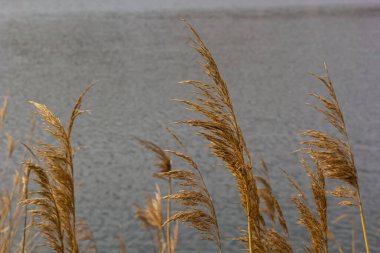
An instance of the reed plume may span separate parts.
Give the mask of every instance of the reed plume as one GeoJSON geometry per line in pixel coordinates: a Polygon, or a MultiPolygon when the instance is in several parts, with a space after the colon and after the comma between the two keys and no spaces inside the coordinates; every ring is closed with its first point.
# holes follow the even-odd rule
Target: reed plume
{"type": "MultiPolygon", "coordinates": [[[[262,241],[263,249],[259,251],[261,249],[254,249],[260,252],[265,252],[288,253],[292,253],[293,251],[292,247],[287,238],[288,230],[285,218],[281,207],[278,201],[273,192],[270,182],[269,170],[264,160],[260,160],[260,169],[258,175],[254,176],[258,184],[258,193],[260,200],[260,212],[269,218],[273,225],[272,227],[268,227],[267,222],[263,232],[262,241]],[[282,234],[277,229],[277,223],[282,229],[282,234]]],[[[236,239],[247,242],[247,236],[243,236],[236,239]]],[[[242,231],[243,233],[247,233],[247,231],[242,231]]]]}
{"type": "Polygon", "coordinates": [[[201,239],[206,240],[214,241],[218,248],[219,252],[222,252],[220,232],[216,212],[212,198],[205,183],[201,172],[198,166],[192,158],[178,151],[167,150],[165,151],[172,154],[187,164],[191,166],[192,170],[186,169],[178,169],[160,173],[161,176],[165,177],[169,177],[180,182],[180,186],[184,188],[176,192],[165,197],[165,198],[174,200],[180,203],[180,205],[186,208],[185,210],[178,211],[169,218],[165,223],[169,223],[174,221],[184,223],[189,223],[194,228],[198,230],[201,234],[201,239]]]}
{"type": "Polygon", "coordinates": [[[241,198],[241,202],[245,212],[247,220],[248,242],[249,251],[252,253],[256,247],[263,251],[262,239],[263,227],[264,221],[259,209],[259,198],[256,183],[252,170],[253,166],[251,157],[242,132],[236,118],[233,106],[228,91],[227,85],[220,75],[217,65],[210,52],[195,29],[188,22],[187,25],[194,36],[193,42],[196,50],[201,56],[205,62],[202,65],[206,74],[211,80],[211,82],[206,82],[194,80],[187,80],[179,83],[190,85],[197,90],[195,92],[197,102],[176,99],[189,107],[187,109],[197,112],[202,115],[205,119],[190,120],[186,120],[178,122],[190,125],[199,128],[198,134],[210,142],[209,146],[215,156],[223,161],[225,166],[235,178],[237,187],[241,198]]]}
{"type": "Polygon", "coordinates": [[[21,219],[21,208],[18,204],[19,201],[22,201],[22,178],[21,173],[17,171],[13,177],[12,188],[9,190],[4,188],[3,191],[0,191],[0,253],[6,253],[13,252],[13,249],[19,226],[21,219]]]}
{"type": "MultiPolygon", "coordinates": [[[[203,119],[195,119],[179,121],[178,123],[186,124],[198,128],[197,133],[209,142],[209,147],[215,156],[223,161],[225,166],[235,178],[237,188],[240,194],[242,206],[243,206],[247,220],[247,230],[243,231],[244,235],[238,239],[247,243],[248,252],[267,252],[269,247],[274,248],[274,244],[288,243],[284,237],[273,230],[266,227],[265,221],[261,213],[260,206],[260,196],[255,177],[253,173],[253,163],[242,132],[236,118],[232,102],[229,93],[227,85],[221,76],[216,63],[212,55],[202,40],[200,36],[192,26],[187,23],[188,27],[194,36],[192,40],[196,50],[204,60],[202,66],[205,73],[212,81],[208,82],[193,80],[186,80],[179,83],[192,86],[195,89],[194,94],[196,94],[195,101],[176,99],[189,107],[186,109],[199,113],[203,119]],[[281,240],[269,240],[269,237],[276,238],[281,238],[281,240]]],[[[261,200],[265,198],[273,204],[278,204],[278,202],[273,202],[274,195],[269,194],[270,188],[263,188],[261,191],[261,200]]],[[[283,252],[291,252],[290,244],[283,252]]],[[[279,210],[279,206],[275,206],[275,210],[279,210]]],[[[282,216],[281,221],[284,226],[284,220],[282,216]]],[[[264,179],[263,183],[268,183],[264,179]]]]}
{"type": "Polygon", "coordinates": [[[332,127],[336,129],[337,134],[331,135],[325,132],[317,130],[308,130],[301,133],[306,139],[300,143],[306,147],[301,150],[308,154],[311,158],[317,162],[323,172],[323,176],[333,179],[339,180],[345,184],[339,186],[331,194],[339,197],[349,199],[339,203],[344,206],[351,205],[357,205],[359,208],[365,245],[367,253],[371,252],[370,251],[364,218],[364,214],[358,179],[357,171],[349,137],[342,111],[325,63],[325,75],[313,75],[321,81],[329,93],[329,97],[324,97],[315,93],[310,94],[320,102],[320,105],[310,105],[322,114],[332,127]]]}
{"type": "Polygon", "coordinates": [[[58,117],[53,114],[46,106],[35,102],[31,102],[35,107],[38,114],[44,122],[46,131],[55,138],[58,144],[54,145],[39,141],[34,149],[39,162],[39,164],[30,162],[27,165],[33,178],[39,189],[35,191],[29,192],[30,196],[24,203],[33,207],[28,211],[34,216],[33,225],[38,228],[41,233],[46,240],[46,245],[54,251],[62,253],[68,252],[73,253],[79,253],[77,233],[77,223],[75,207],[74,155],[74,150],[71,144],[71,134],[74,123],[77,117],[82,113],[81,106],[83,98],[86,93],[93,85],[89,85],[82,93],[79,97],[75,105],[66,129],[64,127],[58,117]]]}
{"type": "Polygon", "coordinates": [[[295,181],[288,176],[291,183],[298,192],[298,196],[293,196],[292,200],[298,210],[300,217],[297,222],[305,227],[309,234],[310,242],[310,246],[305,246],[306,252],[323,253],[321,252],[328,253],[328,240],[329,236],[327,216],[327,203],[325,185],[325,179],[321,168],[315,159],[314,162],[315,172],[306,160],[302,159],[300,161],[303,168],[309,177],[311,182],[311,189],[313,197],[313,201],[316,209],[316,214],[312,210],[307,203],[307,199],[299,186],[295,182],[295,181]]]}
{"type": "Polygon", "coordinates": [[[273,224],[274,227],[277,222],[286,234],[288,234],[288,229],[284,215],[281,207],[278,201],[273,192],[270,182],[269,170],[265,161],[262,159],[260,162],[260,166],[263,176],[255,176],[256,180],[263,186],[259,186],[258,189],[260,200],[264,203],[260,205],[261,207],[261,211],[269,217],[273,224]]]}
{"type": "MultiPolygon", "coordinates": [[[[159,162],[154,165],[161,171],[157,173],[154,173],[154,176],[163,179],[160,175],[160,173],[167,172],[171,171],[171,161],[170,159],[162,149],[157,145],[151,142],[139,139],[139,141],[145,148],[153,153],[156,157],[158,161],[159,162]]],[[[172,245],[171,238],[172,238],[171,231],[171,224],[167,222],[166,227],[166,235],[167,245],[172,245]]],[[[171,216],[171,203],[170,199],[167,199],[167,218],[168,220],[171,216]]],[[[168,195],[171,195],[172,191],[172,181],[171,177],[167,177],[168,183],[168,195]]],[[[168,247],[167,248],[167,253],[171,253],[172,251],[172,247],[170,246],[168,247]]],[[[171,132],[174,137],[173,132],[171,132]]]]}
{"type": "MultiPolygon", "coordinates": [[[[30,170],[28,164],[32,162],[31,160],[27,160],[28,158],[28,154],[33,156],[33,158],[37,158],[29,146],[33,139],[33,135],[36,125],[35,114],[32,114],[31,121],[31,127],[29,136],[27,136],[27,142],[23,143],[24,149],[23,161],[26,161],[23,167],[23,201],[19,204],[25,203],[29,196],[29,192],[30,170]]],[[[20,248],[20,252],[23,253],[33,250],[33,243],[34,239],[38,237],[38,233],[34,233],[34,237],[29,235],[33,232],[33,219],[30,220],[28,225],[28,205],[24,204],[24,217],[23,232],[23,236],[20,248]]]]}
{"type": "Polygon", "coordinates": [[[144,207],[136,206],[135,217],[140,220],[145,229],[152,232],[155,238],[157,251],[160,253],[164,253],[167,247],[165,242],[165,238],[164,223],[162,213],[162,198],[160,190],[157,184],[156,186],[156,190],[154,199],[149,196],[146,196],[146,204],[144,207]]]}
{"type": "MultiPolygon", "coordinates": [[[[13,178],[11,189],[6,188],[0,189],[0,253],[17,252],[21,252],[21,247],[15,245],[21,245],[21,243],[16,243],[16,240],[19,235],[20,226],[22,219],[22,207],[19,203],[23,201],[25,195],[23,195],[26,176],[23,171],[23,166],[19,166],[21,167],[15,171],[13,178]]],[[[6,135],[7,140],[6,161],[5,168],[13,157],[16,143],[13,137],[9,132],[6,135]]],[[[3,104],[0,110],[0,134],[4,127],[7,114],[8,102],[8,97],[4,97],[3,104]]],[[[29,244],[30,250],[34,249],[33,244],[29,244]]],[[[0,171],[0,180],[2,176],[4,171],[0,171]]],[[[24,237],[26,242],[28,240],[24,237]]],[[[25,155],[23,160],[25,160],[25,155]]]]}

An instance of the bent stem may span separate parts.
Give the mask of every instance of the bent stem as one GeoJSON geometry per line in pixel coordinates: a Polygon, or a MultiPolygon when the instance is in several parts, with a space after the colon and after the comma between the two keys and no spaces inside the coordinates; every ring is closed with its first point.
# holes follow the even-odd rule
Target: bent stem
{"type": "MultiPolygon", "coordinates": [[[[171,226],[169,221],[167,224],[167,252],[170,253],[171,253],[171,226]]],[[[167,200],[167,220],[170,220],[171,216],[171,202],[169,197],[167,200]]],[[[169,175],[168,182],[168,195],[170,196],[172,193],[172,180],[170,176],[169,175]]]]}
{"type": "Polygon", "coordinates": [[[363,233],[365,244],[366,249],[366,253],[370,253],[370,250],[367,235],[366,227],[364,218],[364,214],[360,192],[361,191],[357,190],[357,197],[359,206],[361,221],[363,233]]]}

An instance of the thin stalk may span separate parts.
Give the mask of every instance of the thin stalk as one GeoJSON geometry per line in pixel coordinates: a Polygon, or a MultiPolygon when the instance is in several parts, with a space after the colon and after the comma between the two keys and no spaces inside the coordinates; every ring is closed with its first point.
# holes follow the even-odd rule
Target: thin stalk
{"type": "Polygon", "coordinates": [[[352,222],[352,253],[355,253],[356,252],[356,248],[355,235],[355,224],[353,220],[352,222]]]}
{"type": "Polygon", "coordinates": [[[72,212],[73,217],[72,226],[73,226],[73,230],[72,247],[74,253],[79,253],[79,251],[76,239],[76,210],[75,191],[74,171],[74,157],[71,146],[71,133],[70,131],[67,135],[67,144],[66,148],[68,152],[68,157],[71,174],[72,179],[71,181],[72,193],[71,193],[73,205],[73,214],[72,212]]]}
{"type": "Polygon", "coordinates": [[[58,237],[61,245],[61,249],[62,249],[61,253],[65,253],[65,250],[64,237],[62,233],[62,226],[61,219],[60,215],[58,211],[58,207],[56,203],[56,199],[52,193],[50,186],[49,187],[49,191],[52,196],[54,205],[54,210],[57,210],[56,214],[57,218],[58,226],[59,230],[58,231],[58,237]]]}
{"type": "Polygon", "coordinates": [[[252,238],[251,224],[250,211],[250,204],[248,196],[246,194],[246,201],[247,205],[246,209],[247,217],[247,223],[248,229],[247,227],[248,233],[248,239],[249,249],[249,253],[253,253],[252,238]]]}
{"type": "Polygon", "coordinates": [[[74,174],[74,169],[72,163],[69,165],[71,166],[72,178],[72,186],[71,186],[73,190],[72,191],[73,210],[73,225],[72,223],[73,229],[73,236],[72,243],[73,251],[74,253],[78,253],[79,251],[77,246],[76,237],[76,217],[75,192],[74,174]]]}
{"type": "MultiPolygon", "coordinates": [[[[26,161],[27,155],[29,151],[31,155],[38,160],[38,158],[34,155],[33,151],[29,148],[29,145],[33,138],[34,129],[35,127],[35,123],[34,118],[35,114],[34,113],[32,119],[31,123],[32,127],[31,126],[30,134],[28,138],[27,144],[23,143],[24,147],[24,151],[23,160],[26,161]]],[[[24,190],[23,195],[24,201],[28,199],[28,189],[30,173],[30,167],[25,165],[24,170],[24,176],[23,180],[24,186],[24,190]]],[[[22,252],[23,253],[25,252],[26,240],[26,232],[28,213],[28,204],[26,204],[24,208],[24,218],[23,231],[22,252]]]]}
{"type": "MultiPolygon", "coordinates": [[[[366,249],[366,253],[370,253],[370,250],[367,235],[366,227],[365,223],[364,214],[362,203],[362,200],[359,188],[359,186],[358,182],[356,182],[356,186],[357,198],[359,207],[361,222],[362,228],[365,244],[366,249]]],[[[345,128],[345,133],[347,141],[349,145],[350,148],[351,147],[351,143],[347,133],[347,131],[345,128]]],[[[349,150],[349,153],[352,158],[352,161],[355,167],[355,162],[353,154],[351,148],[349,150]]],[[[353,249],[355,249],[354,247],[353,249]]],[[[344,125],[345,127],[345,124],[344,125]]]]}
{"type": "Polygon", "coordinates": [[[326,225],[325,230],[325,236],[324,249],[325,253],[328,253],[328,229],[326,225]]]}
{"type": "MultiPolygon", "coordinates": [[[[171,253],[171,226],[169,221],[167,224],[167,252],[170,253],[171,253]]],[[[167,220],[170,220],[171,214],[171,202],[169,197],[167,200],[167,220]]],[[[168,179],[168,195],[171,195],[172,193],[172,180],[170,176],[168,179]]]]}
{"type": "Polygon", "coordinates": [[[363,233],[365,244],[366,249],[366,253],[370,253],[370,250],[367,235],[366,227],[364,217],[364,211],[363,211],[361,195],[360,194],[359,189],[357,189],[357,197],[359,206],[361,221],[363,233]]]}
{"type": "MultiPolygon", "coordinates": [[[[22,249],[22,253],[24,253],[25,252],[26,236],[27,218],[28,210],[28,205],[26,204],[24,208],[24,215],[23,234],[22,249]]],[[[27,200],[28,198],[28,187],[30,171],[29,167],[27,166],[25,171],[24,180],[24,200],[27,200]]]]}
{"type": "MultiPolygon", "coordinates": [[[[366,249],[366,253],[370,253],[370,250],[367,235],[366,227],[365,223],[364,214],[362,203],[362,200],[359,188],[359,186],[358,182],[356,182],[356,186],[357,198],[359,207],[361,222],[362,228],[365,244],[366,249]]],[[[347,141],[349,145],[349,147],[351,147],[351,143],[347,133],[347,131],[346,129],[344,130],[347,141]]],[[[353,154],[351,148],[349,149],[349,153],[352,159],[352,161],[355,167],[355,162],[353,154]]],[[[352,249],[355,250],[355,248],[352,249]]],[[[345,127],[345,124],[344,125],[345,127]]]]}

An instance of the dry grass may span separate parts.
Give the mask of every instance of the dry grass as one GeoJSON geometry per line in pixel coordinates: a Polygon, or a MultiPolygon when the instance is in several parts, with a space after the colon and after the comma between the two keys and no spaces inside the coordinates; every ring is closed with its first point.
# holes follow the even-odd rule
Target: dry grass
{"type": "Polygon", "coordinates": [[[14,202],[22,200],[22,190],[21,175],[17,171],[13,178],[13,182],[11,191],[4,190],[4,194],[0,194],[0,204],[1,208],[0,225],[0,252],[12,252],[14,245],[14,241],[19,228],[19,225],[21,221],[21,208],[14,202]]]}
{"type": "MultiPolygon", "coordinates": [[[[31,252],[35,247],[33,241],[36,236],[30,236],[31,231],[31,227],[27,227],[26,216],[24,216],[25,223],[22,229],[23,239],[17,244],[17,237],[21,229],[21,225],[23,220],[23,215],[21,202],[25,199],[26,190],[26,186],[29,178],[27,170],[23,170],[23,165],[15,171],[13,178],[11,189],[4,188],[0,190],[0,253],[15,252],[31,252]],[[25,245],[29,246],[27,250],[25,250],[25,245]]],[[[7,144],[6,161],[4,167],[5,170],[0,171],[0,180],[6,171],[10,161],[13,157],[13,155],[16,145],[14,138],[10,133],[6,133],[7,144]]],[[[0,109],[0,135],[4,127],[8,108],[8,97],[5,97],[1,108],[0,109]]],[[[24,162],[27,158],[25,151],[23,157],[20,163],[24,162]]]]}
{"type": "Polygon", "coordinates": [[[211,82],[206,82],[195,80],[188,80],[180,82],[189,85],[196,89],[196,102],[185,100],[177,100],[188,106],[188,109],[199,113],[205,119],[192,119],[179,122],[193,126],[200,129],[197,133],[209,141],[209,146],[215,156],[222,160],[226,167],[235,178],[237,187],[241,197],[241,202],[247,218],[247,224],[248,244],[249,252],[258,251],[264,251],[264,246],[262,243],[263,226],[264,220],[261,215],[259,205],[259,199],[257,187],[252,171],[253,167],[252,160],[249,152],[242,132],[237,121],[227,86],[220,74],[217,65],[210,52],[201,39],[199,35],[191,25],[187,24],[194,35],[193,43],[196,50],[201,56],[205,62],[202,65],[211,82]]]}
{"type": "Polygon", "coordinates": [[[292,200],[297,208],[300,216],[298,223],[306,227],[310,238],[310,245],[306,245],[305,248],[307,252],[313,252],[317,253],[328,252],[328,234],[327,211],[327,205],[325,185],[325,179],[322,171],[316,160],[315,163],[316,171],[315,173],[309,163],[302,158],[300,162],[311,181],[311,188],[313,199],[317,214],[314,214],[312,210],[308,205],[305,195],[300,188],[293,180],[292,182],[293,186],[301,193],[297,196],[293,196],[292,200]]]}
{"type": "MultiPolygon", "coordinates": [[[[76,187],[74,175],[74,161],[75,149],[72,144],[72,132],[75,120],[82,113],[81,106],[84,95],[91,88],[91,84],[78,98],[66,127],[61,122],[46,106],[35,102],[31,102],[45,125],[45,130],[53,137],[54,142],[37,141],[32,145],[32,137],[24,143],[24,156],[19,160],[22,165],[15,173],[12,186],[0,188],[0,253],[19,252],[33,252],[36,238],[40,233],[44,246],[55,252],[64,253],[96,252],[96,244],[93,233],[85,220],[76,216],[76,187]]],[[[183,120],[178,122],[195,128],[197,133],[206,140],[213,155],[222,161],[224,166],[234,178],[236,188],[240,195],[240,201],[244,211],[247,225],[235,239],[244,242],[249,253],[291,253],[293,249],[288,240],[288,228],[285,217],[270,183],[269,168],[263,160],[256,166],[252,159],[242,131],[237,120],[227,85],[219,72],[218,67],[211,53],[196,31],[190,24],[186,23],[193,36],[194,47],[203,60],[202,69],[210,81],[187,80],[180,82],[194,89],[192,100],[178,100],[198,115],[196,119],[183,120]]],[[[298,223],[305,227],[309,235],[309,240],[305,248],[305,252],[322,253],[330,252],[329,241],[336,244],[339,252],[344,252],[333,232],[329,230],[327,193],[343,199],[339,204],[343,206],[355,206],[359,208],[366,252],[370,252],[365,223],[357,170],[345,121],[331,80],[326,69],[324,76],[315,75],[322,83],[329,93],[326,97],[316,94],[311,94],[320,104],[311,106],[321,113],[335,130],[334,134],[316,130],[307,130],[302,133],[304,139],[299,150],[305,156],[300,162],[310,181],[313,206],[309,203],[303,190],[289,175],[290,182],[298,193],[292,199],[300,215],[298,223]],[[326,186],[327,178],[333,179],[340,183],[338,187],[332,191],[328,191],[326,186]]],[[[201,168],[190,156],[178,151],[164,150],[152,142],[140,140],[141,144],[156,156],[158,170],[153,176],[163,180],[167,186],[167,193],[163,198],[158,185],[153,198],[148,195],[144,206],[137,206],[135,216],[153,236],[158,253],[176,253],[179,237],[179,224],[184,222],[201,233],[201,239],[213,241],[218,251],[222,252],[223,239],[214,202],[205,183],[201,168]],[[164,216],[163,203],[166,203],[166,219],[164,216]],[[173,161],[177,161],[182,166],[173,166],[173,161]],[[176,204],[176,212],[171,210],[176,204]]],[[[18,143],[9,132],[4,138],[7,138],[6,163],[14,156],[18,143]]],[[[3,130],[8,106],[8,98],[5,98],[0,111],[0,133],[3,130]]],[[[128,252],[123,236],[118,237],[120,253],[128,252]]],[[[184,143],[172,130],[167,129],[180,147],[185,148],[184,143]]],[[[354,227],[352,222],[352,252],[356,251],[354,227]]],[[[348,216],[343,216],[333,222],[344,220],[348,216]]]]}
{"type": "MultiPolygon", "coordinates": [[[[170,159],[162,149],[157,145],[151,142],[142,140],[139,140],[142,145],[148,150],[152,152],[156,155],[158,161],[159,162],[154,165],[161,170],[157,173],[153,174],[158,178],[164,179],[161,175],[161,173],[170,172],[171,170],[171,161],[170,159]]],[[[167,248],[166,252],[170,253],[172,252],[172,248],[175,247],[171,241],[172,237],[171,232],[171,224],[167,222],[166,227],[166,245],[172,245],[168,247],[167,248]]],[[[171,203],[170,199],[167,199],[167,219],[170,219],[171,215],[171,203]]],[[[168,187],[168,194],[169,196],[172,192],[172,181],[171,177],[167,177],[168,181],[167,183],[168,187]]]]}
{"type": "Polygon", "coordinates": [[[336,93],[328,72],[326,64],[325,65],[325,74],[321,76],[319,75],[313,75],[320,80],[328,92],[329,96],[325,97],[315,93],[310,94],[320,102],[320,105],[310,105],[322,114],[332,127],[336,129],[336,134],[332,135],[323,131],[315,130],[308,130],[301,133],[306,139],[300,143],[306,147],[301,150],[308,154],[310,158],[314,160],[319,172],[321,178],[326,177],[340,181],[342,184],[335,189],[331,194],[346,199],[339,204],[343,206],[349,206],[354,205],[359,207],[366,252],[369,253],[370,251],[367,235],[366,227],[364,219],[364,214],[360,192],[357,171],[349,137],[346,125],[336,93]]]}
{"type": "MultiPolygon", "coordinates": [[[[27,167],[33,180],[38,185],[37,189],[29,192],[29,197],[23,202],[30,207],[29,213],[34,217],[33,222],[33,226],[37,228],[45,239],[48,247],[55,252],[66,253],[64,252],[79,253],[79,232],[78,223],[83,230],[83,222],[79,223],[79,221],[76,217],[75,202],[74,160],[74,150],[71,144],[71,134],[75,119],[84,111],[80,110],[83,97],[91,87],[91,84],[79,97],[75,105],[66,129],[64,127],[58,117],[53,114],[46,106],[35,102],[31,102],[35,107],[45,126],[45,130],[54,137],[58,144],[49,144],[42,141],[38,141],[34,149],[38,163],[27,162],[27,167]]],[[[87,231],[86,240],[91,237],[87,231]]]]}
{"type": "Polygon", "coordinates": [[[180,182],[181,190],[167,196],[166,199],[170,199],[175,200],[187,210],[178,211],[165,222],[168,223],[175,221],[183,223],[189,223],[194,228],[198,230],[202,235],[201,239],[214,241],[218,248],[219,252],[222,252],[221,239],[219,226],[213,201],[205,183],[201,172],[198,166],[191,157],[177,151],[166,150],[170,153],[174,155],[193,168],[191,169],[177,169],[161,174],[166,177],[170,177],[180,182]]]}
{"type": "MultiPolygon", "coordinates": [[[[189,110],[199,113],[202,119],[191,119],[178,122],[198,128],[197,133],[209,142],[209,147],[215,156],[223,161],[225,166],[235,178],[237,188],[240,194],[241,202],[245,212],[247,220],[247,229],[243,236],[238,239],[248,243],[247,247],[249,252],[267,252],[273,250],[279,245],[287,244],[286,239],[274,230],[267,227],[260,209],[260,191],[263,198],[265,192],[265,197],[273,198],[275,196],[268,193],[269,188],[265,188],[259,191],[256,180],[256,178],[253,174],[253,163],[241,129],[237,121],[227,85],[221,76],[216,63],[211,53],[206,46],[199,35],[191,25],[187,23],[188,27],[194,36],[192,40],[194,44],[194,48],[205,61],[202,65],[204,73],[209,77],[210,82],[206,82],[195,80],[188,80],[180,82],[194,88],[195,101],[177,99],[178,101],[188,106],[189,110]]],[[[282,246],[278,246],[285,249],[282,252],[291,252],[291,246],[285,248],[282,246]]],[[[263,183],[269,183],[265,179],[261,178],[263,183]]]]}
{"type": "Polygon", "coordinates": [[[157,184],[156,189],[155,198],[151,198],[150,196],[146,196],[146,205],[143,207],[137,206],[135,213],[135,217],[140,220],[146,230],[150,231],[153,235],[155,239],[157,252],[162,253],[172,251],[170,252],[175,252],[177,242],[178,238],[178,228],[176,228],[176,231],[173,236],[170,234],[172,240],[168,241],[165,237],[165,233],[163,216],[162,207],[162,198],[160,190],[157,184]],[[167,244],[169,241],[172,244],[167,244]]]}
{"type": "Polygon", "coordinates": [[[162,198],[160,190],[156,184],[156,189],[155,198],[152,198],[149,196],[146,197],[146,206],[142,207],[138,206],[136,207],[135,216],[138,220],[140,220],[146,230],[151,231],[154,235],[155,238],[157,251],[161,253],[165,252],[166,247],[165,240],[165,233],[163,223],[164,223],[162,213],[162,198]]]}
{"type": "Polygon", "coordinates": [[[285,218],[281,207],[272,189],[270,182],[269,170],[264,160],[260,160],[260,165],[263,176],[256,176],[256,180],[263,186],[259,188],[259,195],[260,199],[263,204],[261,204],[261,211],[269,217],[273,224],[273,228],[278,223],[286,234],[288,233],[288,230],[285,218]]]}

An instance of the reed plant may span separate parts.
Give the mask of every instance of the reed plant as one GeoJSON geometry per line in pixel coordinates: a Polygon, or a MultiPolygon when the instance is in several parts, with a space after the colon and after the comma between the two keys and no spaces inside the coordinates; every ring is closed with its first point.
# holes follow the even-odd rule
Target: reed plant
{"type": "Polygon", "coordinates": [[[91,84],[82,93],[77,100],[66,128],[62,124],[59,118],[55,115],[44,105],[34,102],[30,102],[36,109],[36,111],[43,121],[45,126],[45,131],[49,133],[56,140],[57,144],[50,144],[42,141],[38,141],[36,146],[32,147],[36,162],[31,161],[26,164],[28,173],[38,187],[37,189],[28,192],[28,198],[24,200],[24,204],[30,207],[29,212],[34,218],[32,225],[38,229],[45,240],[45,245],[55,252],[66,253],[79,253],[80,251],[78,243],[80,239],[87,240],[92,237],[84,221],[76,217],[75,187],[74,168],[74,149],[71,143],[71,135],[74,123],[77,117],[84,112],[81,108],[83,97],[92,86],[91,84]]]}
{"type": "MultiPolygon", "coordinates": [[[[10,189],[3,184],[1,184],[0,195],[0,253],[16,252],[19,253],[30,252],[35,249],[34,241],[36,237],[36,233],[33,237],[31,233],[32,228],[27,223],[26,215],[22,208],[21,204],[25,198],[26,191],[26,186],[29,178],[27,170],[25,170],[23,164],[28,157],[25,148],[23,155],[20,161],[20,165],[14,172],[12,183],[10,189]],[[21,230],[22,232],[22,240],[18,242],[21,230]]],[[[6,173],[11,171],[11,161],[16,158],[13,157],[16,146],[16,141],[9,131],[5,136],[7,142],[6,155],[6,159],[2,166],[0,173],[0,179],[3,179],[6,173]]],[[[4,97],[3,104],[0,110],[0,134],[2,134],[5,124],[8,108],[8,97],[4,97]]],[[[34,125],[32,120],[32,131],[34,125]]]]}
{"type": "MultiPolygon", "coordinates": [[[[219,228],[217,217],[214,205],[211,195],[206,185],[201,172],[195,161],[190,157],[178,151],[170,150],[163,150],[158,146],[151,142],[144,141],[143,144],[149,149],[155,153],[159,161],[158,166],[164,168],[169,168],[164,164],[171,164],[171,160],[168,155],[169,154],[173,155],[191,168],[192,169],[171,169],[163,169],[155,175],[160,178],[167,178],[171,185],[171,180],[178,181],[181,188],[174,193],[168,190],[168,195],[164,197],[167,201],[174,200],[179,203],[186,210],[181,210],[172,215],[168,214],[168,218],[163,225],[169,226],[171,222],[187,223],[201,233],[201,239],[206,240],[214,241],[218,248],[219,252],[222,252],[220,229],[219,228]]],[[[172,136],[181,144],[184,143],[171,131],[172,136]]]]}
{"type": "MultiPolygon", "coordinates": [[[[247,230],[242,230],[243,235],[237,238],[247,243],[247,248],[250,253],[255,252],[265,252],[280,248],[285,252],[291,252],[291,248],[284,235],[267,226],[260,207],[260,192],[257,185],[257,179],[253,173],[253,162],[242,131],[238,123],[227,85],[220,73],[217,65],[211,53],[197,32],[190,24],[186,22],[187,26],[193,35],[192,41],[195,49],[202,58],[204,62],[202,66],[204,73],[209,77],[210,82],[194,80],[186,80],[179,83],[188,85],[195,89],[195,101],[176,99],[187,106],[187,109],[197,113],[203,118],[197,119],[192,119],[179,121],[178,123],[192,126],[198,128],[197,133],[209,142],[209,147],[213,154],[224,162],[224,165],[234,177],[236,182],[236,186],[240,194],[242,207],[244,209],[247,221],[247,230]]],[[[261,194],[261,198],[271,196],[275,195],[261,194]]],[[[264,185],[270,183],[264,179],[261,178],[264,185]]]]}
{"type": "MultiPolygon", "coordinates": [[[[30,140],[24,143],[24,156],[20,160],[22,165],[15,173],[12,186],[8,189],[2,185],[0,191],[0,253],[21,252],[32,252],[36,238],[39,232],[44,246],[54,252],[65,253],[96,252],[96,242],[89,225],[84,218],[77,217],[75,167],[74,158],[76,154],[72,138],[73,126],[78,116],[85,111],[80,108],[84,97],[91,85],[78,97],[66,127],[45,105],[31,102],[44,124],[46,132],[53,138],[52,142],[30,140]]],[[[257,162],[253,159],[242,130],[238,122],[227,84],[222,77],[215,60],[196,30],[185,22],[192,35],[193,46],[202,59],[202,69],[209,81],[186,80],[179,83],[189,87],[193,95],[188,99],[175,99],[194,112],[194,118],[177,121],[178,124],[190,126],[208,143],[208,148],[215,157],[223,162],[223,167],[233,176],[244,214],[246,226],[234,239],[243,242],[248,253],[292,253],[293,248],[289,241],[288,227],[285,216],[270,182],[270,170],[264,160],[257,162]]],[[[359,211],[366,253],[370,253],[362,199],[359,184],[358,173],[346,124],[333,84],[325,64],[325,74],[315,76],[327,90],[328,96],[323,96],[316,93],[311,94],[319,103],[310,105],[324,116],[333,131],[307,130],[302,132],[303,138],[297,151],[301,153],[300,163],[309,179],[313,204],[307,199],[307,195],[294,179],[288,176],[290,183],[298,193],[291,198],[299,214],[298,223],[306,228],[310,238],[304,248],[306,253],[331,253],[329,242],[336,243],[339,252],[344,252],[330,227],[328,199],[329,195],[341,198],[340,206],[356,206],[359,211]],[[328,179],[336,180],[339,185],[332,191],[328,190],[328,179]]],[[[135,216],[153,236],[158,253],[176,253],[178,246],[180,224],[184,223],[198,231],[201,239],[213,242],[218,252],[222,253],[224,237],[217,214],[217,209],[203,175],[204,165],[198,163],[186,152],[162,148],[153,142],[138,140],[142,145],[156,156],[158,172],[154,173],[155,177],[164,180],[168,191],[163,197],[157,184],[154,196],[146,195],[146,205],[136,207],[135,216]],[[163,202],[166,207],[166,219],[164,209],[163,202]]],[[[11,134],[7,134],[6,163],[14,156],[17,142],[11,134]]],[[[0,134],[3,129],[8,106],[7,97],[0,109],[0,134]]],[[[127,245],[121,235],[118,239],[121,253],[127,252],[127,245]]],[[[185,147],[184,143],[173,131],[168,130],[181,148],[185,147]]],[[[356,251],[354,229],[352,229],[352,252],[356,251]]]]}
{"type": "MultiPolygon", "coordinates": [[[[157,173],[152,174],[158,178],[163,179],[167,179],[168,196],[172,194],[172,176],[164,177],[161,175],[164,173],[170,172],[172,169],[171,161],[164,150],[163,150],[157,145],[152,142],[143,140],[139,140],[142,145],[148,150],[152,152],[156,157],[158,161],[155,165],[160,171],[157,173]]],[[[171,223],[165,223],[166,229],[166,246],[161,248],[160,253],[166,248],[165,252],[170,253],[175,253],[172,249],[176,247],[177,238],[175,238],[175,242],[172,242],[171,223]]],[[[170,219],[171,215],[171,203],[170,199],[166,199],[167,207],[166,211],[167,215],[167,219],[170,219]]],[[[160,215],[162,215],[162,209],[155,211],[160,211],[160,215]]],[[[160,192],[158,188],[156,192],[160,192]]],[[[159,200],[156,198],[157,202],[159,200]]]]}
{"type": "Polygon", "coordinates": [[[359,184],[358,175],[350,140],[345,121],[333,84],[330,78],[326,63],[324,64],[325,72],[323,75],[314,75],[323,85],[327,89],[328,95],[327,97],[315,93],[309,94],[319,102],[319,104],[310,104],[315,110],[323,115],[329,124],[335,129],[335,133],[333,134],[318,130],[308,130],[301,132],[305,138],[301,143],[304,147],[299,150],[306,153],[315,163],[318,169],[321,178],[326,177],[336,180],[341,183],[335,190],[330,192],[331,195],[345,199],[339,203],[342,206],[357,206],[359,210],[366,252],[369,253],[370,249],[368,240],[363,207],[359,184]]]}

